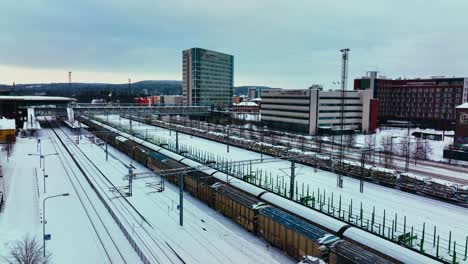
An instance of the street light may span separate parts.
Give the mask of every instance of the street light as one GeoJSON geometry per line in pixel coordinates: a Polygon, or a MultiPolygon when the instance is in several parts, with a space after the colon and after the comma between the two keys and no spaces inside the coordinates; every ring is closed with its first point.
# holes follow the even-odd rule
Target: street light
{"type": "MultiPolygon", "coordinates": [[[[45,203],[47,199],[49,199],[64,196],[69,196],[69,193],[62,193],[64,194],[55,195],[46,197],[43,201],[43,236],[43,256],[45,257],[46,248],[45,247],[46,236],[45,233],[45,225],[46,221],[45,216],[45,203]]],[[[50,235],[47,236],[48,240],[50,240],[50,235]]]]}
{"type": "Polygon", "coordinates": [[[46,187],[45,180],[46,176],[45,167],[45,157],[54,155],[58,155],[58,153],[53,153],[42,155],[38,154],[34,154],[30,153],[27,155],[32,156],[39,156],[40,158],[40,163],[42,158],[43,166],[42,165],[43,173],[43,188],[45,194],[46,192],[46,187]]]}
{"type": "Polygon", "coordinates": [[[37,138],[37,151],[38,151],[40,155],[42,155],[41,140],[49,139],[51,138],[47,137],[45,138],[37,138]]]}

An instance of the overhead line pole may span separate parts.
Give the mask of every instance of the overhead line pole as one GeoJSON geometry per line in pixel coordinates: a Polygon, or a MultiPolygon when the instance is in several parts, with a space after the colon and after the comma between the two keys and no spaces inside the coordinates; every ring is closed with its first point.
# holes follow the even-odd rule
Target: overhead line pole
{"type": "MultiPolygon", "coordinates": [[[[343,167],[344,146],[343,144],[344,122],[345,99],[345,93],[347,81],[348,61],[348,52],[351,50],[348,48],[344,49],[339,50],[342,54],[342,58],[341,81],[341,89],[340,122],[340,137],[339,160],[339,165],[342,169],[343,167]]],[[[337,176],[337,186],[342,189],[343,186],[343,176],[341,168],[337,176]]]]}

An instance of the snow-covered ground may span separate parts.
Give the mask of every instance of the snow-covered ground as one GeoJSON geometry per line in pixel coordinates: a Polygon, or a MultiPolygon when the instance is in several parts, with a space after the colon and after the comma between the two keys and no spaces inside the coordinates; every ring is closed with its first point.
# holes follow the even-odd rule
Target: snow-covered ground
{"type": "MultiPolygon", "coordinates": [[[[407,129],[401,128],[393,128],[395,129],[378,130],[375,135],[376,150],[382,148],[382,139],[386,137],[394,137],[393,142],[395,146],[394,149],[395,154],[399,154],[401,147],[401,141],[406,137],[408,132],[407,129]]],[[[453,143],[453,131],[446,131],[446,135],[443,141],[429,140],[425,140],[432,150],[432,153],[429,155],[428,159],[436,161],[443,161],[447,162],[449,161],[443,158],[443,149],[453,143]]],[[[363,146],[366,144],[366,138],[373,137],[373,135],[356,135],[356,144],[363,146]]],[[[425,129],[413,128],[409,130],[411,135],[415,132],[437,133],[442,134],[442,131],[437,131],[433,129],[425,129]]],[[[413,136],[410,137],[412,142],[417,139],[413,136]]]]}
{"type": "MultiPolygon", "coordinates": [[[[75,172],[73,168],[63,166],[60,160],[66,158],[58,156],[48,156],[45,161],[47,178],[46,183],[46,194],[44,194],[43,183],[43,173],[39,165],[39,157],[27,155],[31,153],[38,154],[36,138],[17,138],[12,155],[7,163],[3,153],[1,162],[7,191],[5,210],[0,216],[0,255],[7,255],[9,244],[15,240],[20,239],[26,235],[36,236],[42,246],[42,200],[47,196],[65,193],[69,192],[70,196],[50,199],[46,201],[46,233],[51,235],[51,240],[47,242],[46,247],[52,254],[53,263],[83,263],[84,251],[87,263],[110,263],[105,254],[90,221],[84,211],[83,207],[66,174],[75,172]]],[[[130,245],[123,245],[122,249],[126,255],[126,259],[135,263],[139,261],[135,253],[131,251],[130,245]]],[[[42,154],[49,154],[55,152],[49,140],[42,140],[42,154]]],[[[117,226],[109,222],[108,226],[114,237],[119,235],[117,226]]],[[[44,131],[39,131],[37,137],[47,137],[44,131]]],[[[126,240],[121,240],[125,244],[126,240]]]]}
{"type": "MultiPolygon", "coordinates": [[[[51,199],[47,200],[46,209],[46,233],[52,234],[52,239],[47,242],[47,248],[52,254],[53,263],[124,263],[116,250],[110,250],[111,258],[107,256],[101,241],[106,226],[128,264],[141,262],[137,255],[105,209],[96,197],[90,197],[104,223],[100,227],[98,217],[91,212],[89,201],[83,205],[79,198],[85,200],[84,195],[92,196],[89,186],[82,189],[74,190],[81,183],[84,187],[87,182],[81,174],[81,179],[75,178],[73,174],[79,175],[79,169],[73,167],[73,161],[59,150],[58,144],[52,144],[56,136],[47,128],[38,133],[38,137],[51,138],[42,140],[42,154],[59,152],[59,156],[50,156],[46,157],[47,195],[43,194],[42,171],[39,167],[37,179],[35,169],[39,164],[39,156],[28,156],[28,152],[37,154],[37,138],[18,138],[8,162],[5,155],[1,154],[1,163],[7,191],[5,210],[0,215],[0,255],[6,254],[10,242],[20,238],[26,234],[35,235],[42,243],[42,199],[46,196],[70,192],[70,196],[51,199]]],[[[134,180],[133,196],[128,199],[134,207],[146,218],[153,228],[149,233],[154,242],[148,241],[148,245],[160,246],[162,254],[174,257],[173,250],[187,263],[293,263],[294,261],[277,249],[268,246],[265,242],[242,228],[230,219],[223,216],[186,193],[184,197],[184,227],[179,226],[178,196],[178,188],[168,183],[163,193],[153,192],[144,184],[156,181],[153,179],[134,180]]],[[[104,150],[83,137],[78,146],[89,159],[117,186],[122,186],[128,183],[122,177],[129,171],[123,164],[130,164],[132,159],[109,146],[110,158],[106,163],[104,150]]],[[[142,234],[142,222],[135,221],[131,227],[133,235],[142,234]]],[[[150,172],[145,166],[133,162],[137,172],[150,172]]],[[[73,137],[64,139],[67,145],[71,145],[75,142],[73,137]]],[[[80,162],[79,155],[75,152],[74,157],[80,162]]]]}
{"type": "MultiPolygon", "coordinates": [[[[336,204],[340,195],[343,201],[343,207],[347,209],[352,200],[355,209],[362,203],[365,218],[371,218],[372,209],[375,207],[376,218],[382,220],[385,211],[387,226],[391,226],[392,219],[397,218],[399,233],[403,230],[404,217],[406,217],[406,225],[407,231],[414,227],[414,231],[420,239],[424,223],[425,225],[425,248],[426,252],[436,251],[432,246],[432,240],[434,225],[438,236],[439,234],[441,247],[448,248],[448,242],[449,232],[452,231],[452,244],[455,239],[458,245],[464,245],[468,230],[467,220],[468,216],[468,209],[442,202],[365,182],[364,193],[359,193],[359,181],[345,176],[343,189],[336,187],[336,175],[330,172],[322,171],[306,166],[301,166],[297,169],[298,173],[297,180],[299,188],[303,183],[317,194],[319,188],[321,195],[325,192],[328,198],[333,193],[336,204]]],[[[230,160],[238,160],[259,159],[261,154],[231,146],[228,154],[225,145],[220,143],[203,139],[188,135],[179,134],[180,144],[186,143],[201,150],[206,150],[216,155],[225,157],[230,160]]],[[[171,133],[167,130],[143,124],[133,121],[133,130],[144,134],[153,135],[163,139],[175,140],[175,133],[171,133]]],[[[254,165],[254,167],[287,179],[287,175],[282,171],[287,171],[290,166],[289,162],[282,161],[278,162],[254,165]]],[[[117,125],[119,124],[119,116],[110,116],[109,121],[117,125]]],[[[128,120],[122,118],[121,125],[129,126],[128,120]]]]}
{"type": "MultiPolygon", "coordinates": [[[[179,201],[178,188],[167,182],[165,192],[155,192],[145,185],[149,183],[153,183],[159,180],[155,178],[135,180],[133,184],[133,196],[128,199],[136,208],[150,223],[156,231],[177,253],[186,263],[291,263],[294,261],[278,250],[269,246],[263,241],[246,231],[234,222],[187,194],[184,197],[184,227],[179,226],[179,212],[177,208],[179,201]]],[[[134,173],[151,172],[146,167],[133,161],[126,155],[111,147],[108,148],[111,155],[108,161],[105,160],[105,152],[103,148],[93,144],[87,139],[80,142],[79,147],[100,169],[116,186],[123,186],[129,183],[122,178],[128,173],[128,169],[124,164],[132,163],[135,168],[134,173]]],[[[137,222],[134,228],[139,228],[137,222]]]]}

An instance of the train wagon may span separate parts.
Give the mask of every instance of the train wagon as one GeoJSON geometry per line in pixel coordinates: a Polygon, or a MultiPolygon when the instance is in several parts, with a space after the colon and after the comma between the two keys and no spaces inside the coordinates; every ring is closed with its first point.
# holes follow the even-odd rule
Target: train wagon
{"type": "Polygon", "coordinates": [[[224,184],[218,183],[212,186],[213,190],[215,190],[215,209],[222,213],[224,215],[232,219],[239,224],[251,232],[254,232],[256,228],[257,217],[259,208],[265,205],[258,199],[252,196],[247,195],[239,190],[224,184]]]}
{"type": "Polygon", "coordinates": [[[378,237],[373,234],[355,227],[350,227],[343,232],[343,239],[372,252],[379,255],[383,258],[393,263],[401,263],[424,264],[435,264],[440,262],[433,259],[424,255],[414,251],[382,238],[378,237]]]}
{"type": "Polygon", "coordinates": [[[193,196],[199,199],[209,206],[214,207],[215,194],[211,186],[219,181],[218,180],[204,173],[197,171],[189,172],[184,179],[184,189],[188,192],[193,196]]]}
{"type": "Polygon", "coordinates": [[[269,206],[267,206],[259,209],[257,234],[273,245],[282,250],[289,255],[298,260],[300,260],[307,255],[326,259],[326,246],[338,240],[338,237],[318,227],[276,208],[269,206]]]}
{"type": "Polygon", "coordinates": [[[160,154],[156,152],[151,152],[149,153],[148,154],[147,163],[147,167],[151,169],[153,171],[158,173],[162,170],[160,169],[164,169],[165,164],[163,164],[169,160],[169,159],[167,156],[160,154]]]}
{"type": "Polygon", "coordinates": [[[329,248],[329,252],[328,261],[329,264],[373,264],[377,263],[382,264],[403,263],[399,261],[390,261],[383,258],[373,253],[344,240],[338,240],[332,244],[329,248]]]}

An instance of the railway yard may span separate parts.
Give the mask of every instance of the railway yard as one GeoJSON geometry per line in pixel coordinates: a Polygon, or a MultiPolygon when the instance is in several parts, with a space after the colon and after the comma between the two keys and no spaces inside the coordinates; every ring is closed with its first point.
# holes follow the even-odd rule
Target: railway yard
{"type": "MultiPolygon", "coordinates": [[[[85,251],[89,263],[296,263],[306,256],[319,258],[328,263],[467,263],[468,210],[466,206],[466,178],[462,167],[422,187],[415,180],[425,173],[424,164],[414,170],[410,176],[396,173],[396,169],[378,169],[378,164],[359,164],[359,155],[349,154],[346,167],[335,167],[332,156],[324,152],[333,146],[322,142],[322,152],[314,152],[316,145],[275,136],[251,133],[233,128],[229,132],[221,127],[205,124],[205,129],[197,125],[172,122],[168,119],[160,119],[113,115],[80,116],[80,128],[72,128],[59,119],[48,117],[40,119],[43,129],[33,136],[18,139],[8,157],[2,156],[2,174],[12,176],[4,179],[6,194],[12,193],[5,201],[5,210],[0,215],[0,252],[8,247],[6,241],[22,235],[21,230],[42,238],[43,217],[47,231],[53,235],[47,245],[56,263],[71,263],[70,259],[78,261],[85,251]],[[46,196],[69,192],[69,197],[49,200],[46,217],[41,202],[46,196]],[[337,174],[342,170],[349,170],[344,176],[342,189],[337,186],[337,174]],[[50,154],[40,165],[38,154],[50,154]],[[261,149],[252,143],[261,138],[261,149]],[[241,147],[245,140],[250,140],[249,147],[241,147]],[[74,247],[72,252],[61,249],[74,247]],[[288,142],[297,142],[286,147],[288,142]]],[[[441,165],[431,178],[449,169],[441,165]]]]}

